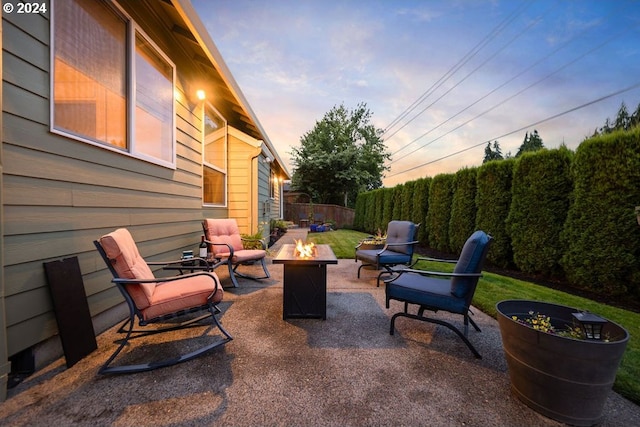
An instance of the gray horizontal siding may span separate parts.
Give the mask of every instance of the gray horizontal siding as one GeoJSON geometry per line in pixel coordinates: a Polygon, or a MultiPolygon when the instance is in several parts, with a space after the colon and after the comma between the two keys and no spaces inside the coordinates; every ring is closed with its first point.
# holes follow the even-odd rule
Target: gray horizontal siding
{"type": "Polygon", "coordinates": [[[165,168],[116,152],[51,133],[49,129],[49,22],[46,16],[30,17],[26,20],[16,14],[3,14],[3,201],[5,298],[8,350],[10,355],[56,335],[57,327],[42,262],[74,256],[78,256],[91,314],[95,316],[121,303],[123,298],[111,283],[111,276],[94,247],[93,240],[119,227],[129,228],[137,242],[142,255],[150,260],[176,259],[184,249],[195,249],[201,234],[200,220],[205,217],[226,217],[226,209],[214,208],[203,209],[201,197],[202,168],[201,163],[200,121],[192,105],[181,103],[176,104],[176,170],[165,168]]]}

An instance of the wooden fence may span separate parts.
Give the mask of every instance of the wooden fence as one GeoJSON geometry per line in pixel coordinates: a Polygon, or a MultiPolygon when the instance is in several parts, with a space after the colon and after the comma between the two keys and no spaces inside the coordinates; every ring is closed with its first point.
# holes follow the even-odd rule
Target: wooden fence
{"type": "Polygon", "coordinates": [[[323,223],[329,221],[335,222],[337,228],[352,228],[355,214],[355,210],[353,209],[337,205],[327,204],[291,203],[284,203],[284,219],[291,221],[302,226],[310,224],[300,219],[307,219],[305,220],[315,219],[314,223],[323,223]]]}

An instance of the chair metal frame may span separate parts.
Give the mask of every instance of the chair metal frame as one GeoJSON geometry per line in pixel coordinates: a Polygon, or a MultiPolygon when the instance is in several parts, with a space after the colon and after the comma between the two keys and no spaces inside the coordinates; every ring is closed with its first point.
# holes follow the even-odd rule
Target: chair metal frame
{"type": "MultiPolygon", "coordinates": [[[[141,312],[126,289],[127,285],[149,283],[158,283],[177,282],[193,276],[206,275],[216,282],[216,289],[219,284],[218,280],[215,276],[203,271],[184,275],[161,278],[147,279],[130,279],[120,278],[106,254],[100,242],[96,240],[94,244],[113,276],[112,281],[123,296],[129,309],[129,316],[116,332],[126,335],[120,340],[120,344],[99,370],[98,374],[124,374],[148,371],[173,365],[193,359],[234,339],[224,328],[216,317],[221,311],[212,301],[214,293],[209,297],[207,304],[176,312],[151,319],[145,320],[141,312]],[[192,327],[203,326],[208,317],[212,317],[212,326],[220,330],[224,336],[222,339],[185,354],[158,361],[140,364],[110,366],[130,340],[156,334],[192,327]],[[209,313],[170,326],[147,330],[143,329],[135,329],[135,321],[138,317],[139,326],[143,327],[156,323],[160,323],[175,318],[205,310],[209,313]]],[[[165,265],[173,263],[181,263],[182,260],[169,263],[148,262],[147,265],[165,265]]]]}
{"type": "MultiPolygon", "coordinates": [[[[397,275],[389,279],[385,280],[386,308],[390,308],[390,300],[404,301],[404,310],[393,315],[390,324],[390,334],[394,336],[395,322],[398,316],[441,325],[453,331],[467,346],[476,358],[483,358],[467,337],[470,323],[477,332],[482,331],[469,315],[474,315],[470,307],[479,280],[482,276],[482,272],[473,273],[439,272],[408,268],[394,271],[397,275]],[[402,278],[406,275],[416,275],[435,278],[442,285],[450,283],[452,278],[468,278],[473,279],[472,284],[463,297],[456,297],[450,290],[450,285],[446,292],[428,291],[429,282],[424,280],[424,294],[433,294],[433,302],[428,304],[424,303],[427,297],[423,297],[423,302],[416,299],[398,297],[397,295],[390,295],[391,286],[397,286],[404,287],[401,282],[405,282],[407,288],[412,289],[411,282],[407,283],[407,279],[402,278]],[[464,331],[462,331],[450,322],[423,315],[427,310],[435,313],[440,310],[463,316],[464,331]],[[417,314],[409,313],[409,304],[418,305],[417,314]],[[443,303],[443,301],[451,302],[456,307],[443,303]]],[[[488,241],[483,249],[478,269],[481,270],[489,248],[493,239],[487,234],[488,241]]],[[[424,261],[444,262],[457,264],[460,260],[449,260],[426,257],[419,257],[415,262],[424,261]]]]}
{"type": "Polygon", "coordinates": [[[242,262],[233,263],[233,259],[235,251],[232,245],[225,243],[216,243],[210,240],[212,236],[208,236],[209,232],[206,225],[206,220],[203,220],[202,225],[203,231],[205,235],[205,241],[208,245],[227,246],[229,253],[229,257],[219,257],[214,255],[213,258],[214,263],[210,266],[212,271],[221,265],[227,265],[229,274],[233,287],[239,287],[236,276],[252,280],[259,280],[269,278],[271,277],[266,265],[266,245],[264,241],[260,239],[249,239],[241,237],[242,242],[258,242],[261,244],[261,248],[265,251],[265,256],[260,259],[260,262],[265,275],[261,277],[248,275],[237,271],[238,267],[241,265],[250,265],[246,262],[240,261],[242,262]]]}
{"type": "MultiPolygon", "coordinates": [[[[414,239],[417,234],[420,224],[414,224],[415,228],[414,233],[413,240],[407,242],[389,243],[385,242],[384,248],[377,250],[375,263],[365,263],[363,259],[360,259],[362,262],[357,271],[357,278],[360,278],[360,272],[363,267],[373,266],[376,270],[385,269],[379,273],[376,280],[376,286],[379,287],[382,275],[387,274],[393,275],[395,271],[392,267],[400,265],[404,265],[411,269],[416,263],[418,261],[413,261],[413,249],[411,255],[402,254],[393,251],[393,248],[397,246],[405,246],[409,245],[414,246],[420,242],[414,239]],[[399,262],[387,263],[381,262],[380,257],[386,254],[391,254],[400,256],[404,255],[408,257],[406,262],[399,262]]],[[[364,242],[360,242],[355,248],[356,253],[355,260],[357,262],[359,258],[358,253],[359,249],[364,242]]]]}

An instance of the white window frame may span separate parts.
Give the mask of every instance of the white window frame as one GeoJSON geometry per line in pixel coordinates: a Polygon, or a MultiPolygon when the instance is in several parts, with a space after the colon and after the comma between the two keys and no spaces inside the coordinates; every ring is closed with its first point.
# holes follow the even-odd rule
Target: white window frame
{"type": "Polygon", "coordinates": [[[208,100],[203,106],[202,111],[202,168],[202,206],[207,207],[228,207],[228,202],[228,138],[229,133],[228,128],[228,123],[226,119],[208,100]],[[221,168],[206,161],[205,156],[205,122],[206,124],[205,115],[207,114],[207,110],[211,110],[215,114],[224,122],[223,130],[224,138],[224,169],[221,168]],[[205,195],[204,192],[204,178],[205,174],[204,170],[205,166],[224,175],[224,204],[208,203],[204,202],[205,195]]]}
{"type": "MultiPolygon", "coordinates": [[[[141,160],[175,170],[176,166],[176,78],[177,74],[176,66],[164,52],[117,2],[110,0],[105,3],[114,8],[114,12],[119,13],[126,22],[127,57],[126,71],[127,75],[126,106],[127,110],[126,117],[127,140],[125,149],[119,148],[109,144],[91,139],[65,130],[56,128],[54,123],[55,107],[55,69],[55,13],[50,13],[50,41],[51,45],[50,54],[50,131],[56,134],[141,160]],[[149,43],[160,57],[169,64],[172,69],[171,142],[171,157],[169,161],[154,157],[136,150],[135,131],[136,99],[136,67],[135,63],[136,47],[136,34],[140,35],[145,41],[149,43]]],[[[51,0],[51,11],[55,6],[55,0],[51,0]]]]}

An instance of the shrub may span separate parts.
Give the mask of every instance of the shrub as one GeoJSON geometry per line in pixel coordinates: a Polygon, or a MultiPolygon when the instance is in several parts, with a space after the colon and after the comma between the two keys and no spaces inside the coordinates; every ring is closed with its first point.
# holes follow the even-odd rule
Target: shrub
{"type": "Polygon", "coordinates": [[[493,237],[494,241],[486,258],[495,265],[503,268],[510,267],[513,263],[513,256],[509,234],[505,225],[505,221],[509,213],[511,202],[511,188],[515,159],[508,159],[488,162],[479,167],[477,181],[476,204],[477,208],[476,217],[476,228],[485,231],[493,237]]]}
{"type": "Polygon", "coordinates": [[[477,168],[464,168],[455,173],[454,177],[453,192],[451,208],[451,215],[449,223],[449,246],[452,252],[459,253],[469,237],[475,230],[475,224],[476,206],[475,202],[476,194],[476,184],[477,168]]]}
{"type": "Polygon", "coordinates": [[[512,243],[514,262],[520,270],[530,273],[541,273],[548,276],[559,276],[563,273],[559,262],[564,251],[560,236],[569,206],[569,197],[572,190],[572,183],[570,171],[572,152],[565,147],[551,150],[542,150],[523,154],[516,162],[513,174],[512,199],[507,224],[512,243]]]}
{"type": "Polygon", "coordinates": [[[431,183],[428,202],[429,208],[426,219],[427,232],[429,245],[433,248],[440,251],[446,252],[450,251],[448,234],[453,190],[454,174],[439,174],[434,177],[431,183]]]}
{"type": "Polygon", "coordinates": [[[404,184],[402,192],[401,215],[400,220],[411,221],[413,216],[412,210],[413,208],[413,200],[415,181],[409,181],[404,184]]]}
{"type": "Polygon", "coordinates": [[[567,250],[562,258],[562,264],[570,281],[577,286],[598,292],[619,294],[629,291],[638,295],[640,288],[640,231],[634,210],[640,203],[640,127],[630,132],[618,132],[592,138],[582,143],[577,149],[572,168],[575,185],[571,204],[562,237],[567,246],[567,250]]]}
{"type": "Polygon", "coordinates": [[[413,214],[411,220],[416,224],[420,224],[417,238],[421,244],[427,245],[428,241],[426,232],[427,228],[426,223],[426,217],[428,210],[429,187],[432,179],[428,177],[424,178],[421,178],[416,181],[414,187],[414,196],[413,194],[414,203],[413,214]]]}
{"type": "Polygon", "coordinates": [[[402,196],[403,192],[404,184],[399,184],[392,188],[394,192],[393,198],[392,213],[392,220],[402,220],[402,196]]]}

